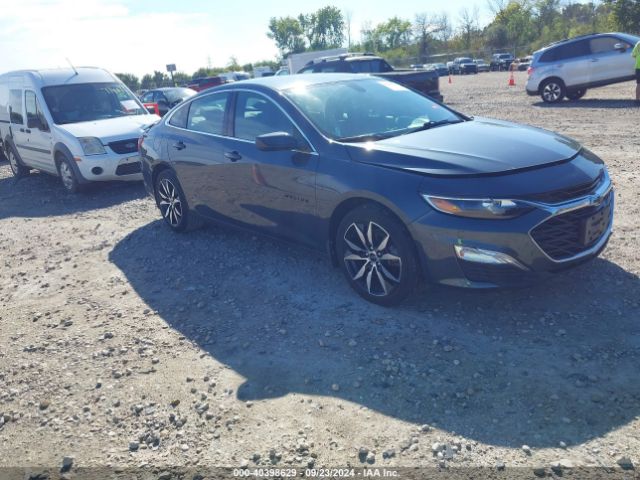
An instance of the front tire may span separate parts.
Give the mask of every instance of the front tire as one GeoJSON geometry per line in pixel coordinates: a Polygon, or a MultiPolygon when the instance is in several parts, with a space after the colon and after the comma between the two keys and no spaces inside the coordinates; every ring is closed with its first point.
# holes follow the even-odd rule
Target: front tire
{"type": "Polygon", "coordinates": [[[65,156],[60,156],[57,163],[58,171],[62,184],[66,192],[73,194],[80,192],[82,188],[71,160],[65,156]]]}
{"type": "Polygon", "coordinates": [[[383,207],[373,204],[365,204],[347,213],[338,226],[335,240],[337,257],[344,275],[353,289],[367,301],[384,306],[396,305],[412,293],[418,282],[418,259],[413,242],[403,223],[395,216],[383,207]]]}
{"type": "Polygon", "coordinates": [[[9,162],[12,173],[17,179],[29,175],[30,169],[22,164],[12,146],[8,146],[7,151],[7,158],[9,162]]]}
{"type": "Polygon", "coordinates": [[[566,92],[565,84],[561,81],[556,79],[549,79],[544,82],[541,86],[541,97],[544,102],[549,103],[558,103],[564,99],[566,92]]]}
{"type": "Polygon", "coordinates": [[[157,176],[154,188],[155,192],[156,203],[162,215],[164,222],[172,230],[176,232],[183,232],[196,229],[201,226],[201,221],[194,213],[189,210],[185,195],[177,178],[171,170],[167,169],[160,172],[157,176]]]}

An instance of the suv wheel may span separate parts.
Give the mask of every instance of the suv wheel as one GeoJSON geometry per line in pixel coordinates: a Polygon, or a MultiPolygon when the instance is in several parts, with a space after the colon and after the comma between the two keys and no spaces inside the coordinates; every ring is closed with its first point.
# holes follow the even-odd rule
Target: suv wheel
{"type": "Polygon", "coordinates": [[[564,98],[566,91],[565,87],[562,81],[555,79],[549,79],[544,82],[541,87],[541,97],[544,102],[549,103],[555,103],[559,102],[564,98]]]}
{"type": "Polygon", "coordinates": [[[578,100],[583,97],[586,93],[587,89],[580,89],[576,90],[566,92],[566,95],[569,100],[574,100],[572,101],[578,100]]]}
{"type": "Polygon", "coordinates": [[[338,261],[344,274],[352,288],[365,299],[373,303],[385,306],[395,305],[408,296],[416,286],[418,278],[418,261],[413,242],[404,225],[399,219],[382,207],[374,204],[365,204],[346,214],[338,227],[335,241],[338,261]]]}
{"type": "Polygon", "coordinates": [[[8,146],[7,151],[7,155],[10,166],[12,172],[15,177],[23,177],[29,174],[30,168],[23,166],[21,162],[18,158],[12,146],[8,146]]]}

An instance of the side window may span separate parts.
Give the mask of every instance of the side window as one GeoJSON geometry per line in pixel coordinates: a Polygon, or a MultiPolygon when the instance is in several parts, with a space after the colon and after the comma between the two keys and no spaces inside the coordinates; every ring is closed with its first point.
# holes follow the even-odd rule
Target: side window
{"type": "Polygon", "coordinates": [[[297,129],[284,113],[278,108],[274,102],[261,95],[247,92],[240,92],[237,97],[235,120],[235,137],[254,142],[256,137],[264,134],[276,132],[286,132],[296,137],[300,141],[302,137],[297,129]]]}
{"type": "Polygon", "coordinates": [[[340,72],[344,71],[340,66],[339,62],[328,62],[326,63],[322,63],[317,66],[315,71],[317,72],[328,73],[333,73],[340,72]]]}
{"type": "Polygon", "coordinates": [[[556,57],[556,49],[550,49],[541,55],[539,60],[541,63],[545,63],[555,61],[556,57]]]}
{"type": "Polygon", "coordinates": [[[187,128],[190,130],[219,135],[223,135],[224,131],[224,118],[228,94],[222,93],[203,97],[193,101],[189,110],[187,128]]]}
{"type": "Polygon", "coordinates": [[[156,92],[154,95],[154,102],[159,103],[159,102],[163,102],[168,103],[168,102],[165,96],[162,92],[156,92]]]}
{"type": "Polygon", "coordinates": [[[617,52],[617,51],[614,47],[616,44],[621,43],[627,46],[627,43],[620,40],[614,37],[598,37],[600,38],[595,38],[590,41],[591,51],[593,54],[597,54],[617,52]]]}
{"type": "Polygon", "coordinates": [[[153,100],[154,92],[147,92],[142,96],[141,101],[144,103],[153,103],[153,100]]]}
{"type": "Polygon", "coordinates": [[[376,71],[372,67],[373,62],[367,61],[353,61],[349,63],[352,72],[357,73],[370,73],[376,71]]]}
{"type": "Polygon", "coordinates": [[[188,119],[189,109],[190,105],[185,105],[177,110],[172,115],[168,122],[170,125],[181,128],[186,128],[188,119]]]}
{"type": "Polygon", "coordinates": [[[589,55],[590,51],[589,42],[588,40],[579,40],[581,41],[572,42],[568,44],[557,47],[556,56],[556,60],[569,60],[584,56],[589,55]]]}
{"type": "Polygon", "coordinates": [[[23,117],[22,94],[22,90],[10,90],[10,98],[9,104],[11,109],[11,113],[10,118],[11,123],[18,124],[22,125],[24,120],[23,117]]]}
{"type": "Polygon", "coordinates": [[[27,123],[33,119],[39,119],[41,127],[40,129],[44,131],[48,131],[48,126],[45,118],[40,108],[39,103],[34,92],[32,91],[25,91],[25,100],[27,123]]]}
{"type": "Polygon", "coordinates": [[[298,73],[302,74],[303,73],[313,73],[314,69],[314,66],[312,65],[310,66],[305,67],[298,72],[298,73]]]}

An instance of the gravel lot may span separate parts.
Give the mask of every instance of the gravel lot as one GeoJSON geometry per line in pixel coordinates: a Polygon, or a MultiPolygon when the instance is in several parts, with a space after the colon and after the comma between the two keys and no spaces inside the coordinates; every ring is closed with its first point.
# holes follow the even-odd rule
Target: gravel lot
{"type": "MultiPolygon", "coordinates": [[[[214,466],[341,467],[426,467],[464,473],[459,467],[485,467],[483,475],[496,474],[500,478],[548,476],[582,466],[611,468],[632,478],[631,463],[640,469],[640,255],[639,109],[631,104],[634,85],[630,83],[589,91],[583,100],[550,107],[524,93],[525,73],[516,74],[517,87],[508,88],[505,72],[441,79],[446,102],[465,113],[518,121],[554,130],[578,139],[606,161],[617,190],[615,232],[603,257],[544,284],[524,290],[480,292],[425,286],[400,308],[386,309],[362,302],[323,255],[242,232],[211,226],[188,235],[175,235],[165,228],[141,184],[99,185],[82,195],[66,196],[55,178],[36,173],[16,183],[6,162],[0,164],[0,466],[58,475],[65,456],[74,458],[70,473],[86,467],[132,468],[163,479],[162,471],[176,465],[201,470],[214,466]]],[[[16,471],[0,470],[0,477],[30,478],[16,471]]]]}

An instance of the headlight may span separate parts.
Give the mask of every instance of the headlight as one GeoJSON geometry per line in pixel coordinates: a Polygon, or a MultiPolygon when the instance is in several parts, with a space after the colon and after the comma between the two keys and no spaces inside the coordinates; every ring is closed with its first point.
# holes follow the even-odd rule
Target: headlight
{"type": "Polygon", "coordinates": [[[82,137],[78,139],[85,155],[95,155],[102,154],[106,153],[101,141],[97,138],[93,137],[82,137]]]}
{"type": "Polygon", "coordinates": [[[507,219],[516,217],[525,213],[533,209],[531,205],[521,201],[515,200],[489,199],[455,199],[424,195],[423,198],[435,209],[443,213],[464,217],[484,219],[507,219]]]}

